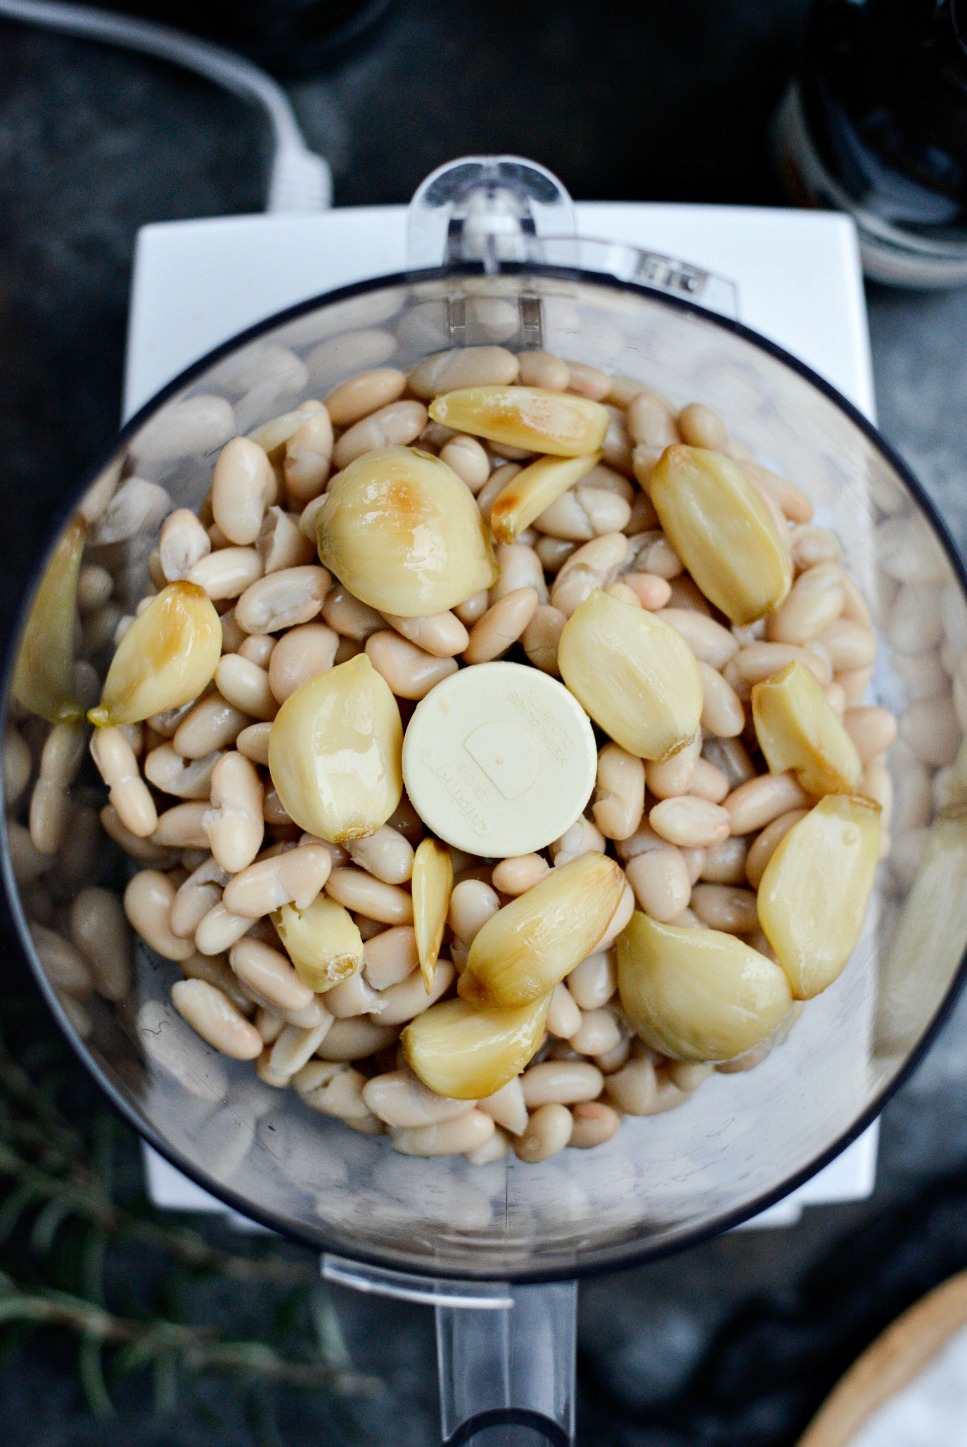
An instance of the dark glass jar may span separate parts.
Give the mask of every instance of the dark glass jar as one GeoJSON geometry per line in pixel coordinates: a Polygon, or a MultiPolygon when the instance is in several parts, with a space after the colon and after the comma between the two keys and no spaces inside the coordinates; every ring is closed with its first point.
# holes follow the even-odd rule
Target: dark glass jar
{"type": "Polygon", "coordinates": [[[858,222],[867,272],[883,279],[914,284],[950,284],[967,280],[967,0],[815,0],[808,26],[806,52],[799,81],[785,103],[780,121],[780,152],[788,180],[800,200],[849,210],[858,222]]]}

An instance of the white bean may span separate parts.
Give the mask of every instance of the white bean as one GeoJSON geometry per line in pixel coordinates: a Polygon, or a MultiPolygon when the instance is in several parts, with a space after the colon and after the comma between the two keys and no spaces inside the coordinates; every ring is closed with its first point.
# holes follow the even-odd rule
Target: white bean
{"type": "MultiPolygon", "coordinates": [[[[195,759],[187,759],[177,753],[171,743],[166,742],[149,751],[145,756],[144,769],[146,779],[162,792],[184,799],[205,799],[209,798],[212,773],[222,755],[220,751],[195,759]]],[[[115,790],[111,789],[111,798],[116,808],[115,790]]],[[[156,826],[156,816],[152,828],[156,826]]]]}
{"type": "Polygon", "coordinates": [[[488,479],[490,472],[490,463],[486,451],[477,439],[463,434],[457,434],[450,438],[440,450],[440,457],[461,479],[475,496],[488,479]]]}
{"type": "Polygon", "coordinates": [[[540,854],[532,853],[526,855],[510,857],[500,861],[493,867],[492,880],[494,888],[504,895],[517,896],[524,893],[540,881],[549,871],[549,864],[540,854]]]}
{"type": "Polygon", "coordinates": [[[809,807],[811,801],[790,772],[752,778],[735,788],[723,802],[721,809],[726,814],[731,833],[738,835],[747,834],[762,829],[774,819],[792,809],[809,807]]]}
{"type": "Polygon", "coordinates": [[[557,575],[551,593],[551,604],[567,617],[597,588],[604,588],[616,579],[619,573],[629,560],[629,542],[622,532],[616,530],[596,538],[575,550],[563,565],[557,575]]]}
{"type": "Polygon", "coordinates": [[[703,705],[701,721],[703,733],[722,738],[731,738],[740,736],[745,725],[745,716],[742,703],[735,691],[718,670],[700,659],[698,665],[703,687],[703,705]]]}
{"type": "Polygon", "coordinates": [[[846,709],[843,714],[843,725],[853,742],[862,761],[866,763],[890,748],[897,737],[897,722],[895,716],[887,709],[875,706],[846,709]]]}
{"type": "Polygon", "coordinates": [[[254,582],[263,575],[263,561],[254,547],[224,547],[203,557],[191,565],[186,575],[188,581],[203,589],[207,596],[214,601],[237,598],[254,582]]]}
{"type": "Polygon", "coordinates": [[[793,644],[806,645],[818,636],[841,615],[844,598],[841,583],[843,573],[838,563],[824,563],[808,569],[797,578],[785,600],[767,619],[766,635],[769,640],[793,644]]]}
{"type": "Polygon", "coordinates": [[[531,587],[523,587],[505,594],[489,608],[473,627],[463,656],[466,663],[475,664],[491,661],[502,656],[517,642],[533,617],[539,602],[538,591],[531,587]]]}
{"type": "Polygon", "coordinates": [[[625,867],[626,876],[640,908],[655,919],[664,922],[671,922],[688,906],[691,890],[688,868],[681,850],[673,846],[646,850],[632,858],[625,867]]]}
{"type": "Polygon", "coordinates": [[[158,823],[151,837],[152,842],[162,846],[180,849],[208,849],[209,841],[204,819],[209,809],[206,802],[190,801],[173,806],[159,815],[158,823]]]}
{"type": "Polygon", "coordinates": [[[247,715],[216,694],[205,698],[193,706],[179,724],[172,738],[173,748],[185,758],[200,759],[233,744],[238,735],[251,721],[247,715]]]}
{"type": "Polygon", "coordinates": [[[426,357],[410,372],[409,385],[415,395],[428,401],[438,394],[470,386],[489,385],[509,385],[516,380],[520,367],[520,361],[514,353],[497,346],[481,346],[442,351],[426,357]]]}
{"type": "Polygon", "coordinates": [[[252,863],[261,847],[264,832],[263,811],[263,787],[255,766],[236,750],[224,754],[213,770],[211,785],[211,808],[204,816],[204,826],[214,858],[229,873],[237,873],[252,863]]]}
{"type": "Polygon", "coordinates": [[[538,601],[542,606],[548,602],[547,587],[541,562],[533,548],[520,542],[498,545],[495,553],[500,575],[490,591],[490,603],[495,603],[508,594],[525,587],[533,588],[538,594],[538,601]]]}
{"type": "Polygon", "coordinates": [[[457,671],[458,665],[455,659],[435,657],[405,640],[393,631],[386,630],[372,634],[366,641],[365,652],[376,671],[381,674],[397,697],[415,700],[423,698],[441,681],[457,671]]]}
{"type": "Polygon", "coordinates": [[[377,1018],[386,1006],[381,995],[370,986],[362,972],[357,969],[354,973],[326,992],[325,999],[327,1008],[335,1018],[350,1018],[368,1014],[377,1018]]]}
{"type": "Polygon", "coordinates": [[[521,1135],[525,1131],[528,1120],[528,1112],[523,1099],[523,1094],[519,1077],[514,1077],[490,1096],[476,1102],[477,1108],[487,1114],[500,1126],[515,1135],[521,1135]]]}
{"type": "Polygon", "coordinates": [[[408,1070],[399,1070],[371,1078],[363,1087],[362,1096],[369,1109],[389,1126],[396,1128],[414,1128],[459,1118],[474,1109],[476,1103],[471,1100],[456,1100],[441,1096],[427,1087],[408,1070]]]}
{"type": "Polygon", "coordinates": [[[272,633],[311,621],[321,610],[330,582],[330,576],[326,570],[313,564],[282,569],[257,580],[246,589],[235,606],[235,618],[240,627],[249,634],[272,633]]]}
{"type": "Polygon", "coordinates": [[[579,1029],[570,1036],[570,1043],[573,1049],[582,1055],[591,1056],[606,1055],[617,1047],[623,1038],[622,1030],[614,1013],[608,1009],[599,1009],[583,1013],[579,1029]]]}
{"type": "Polygon", "coordinates": [[[569,1147],[581,1149],[590,1149],[604,1144],[614,1136],[621,1119],[615,1109],[600,1101],[577,1103],[572,1110],[573,1122],[568,1142],[569,1147]]]}
{"type": "Polygon", "coordinates": [[[111,805],[126,829],[139,838],[146,838],[153,833],[158,821],[157,811],[149,790],[141,777],[136,756],[121,728],[94,729],[90,744],[90,751],[100,774],[108,788],[111,805]]]}
{"type": "Polygon", "coordinates": [[[359,421],[342,434],[333,448],[333,464],[342,470],[368,451],[393,446],[408,446],[416,441],[427,423],[427,410],[421,402],[401,400],[391,403],[359,421]]]}
{"type": "Polygon", "coordinates": [[[649,811],[648,819],[652,828],[671,843],[685,847],[707,847],[728,838],[730,830],[730,816],[727,809],[703,799],[687,796],[662,800],[649,811]]]}
{"type": "Polygon", "coordinates": [[[724,884],[740,884],[746,879],[746,863],[749,850],[749,841],[741,836],[732,836],[703,851],[699,877],[708,882],[724,884]]]}
{"type": "Polygon", "coordinates": [[[749,845],[745,865],[745,877],[754,890],[758,889],[766,866],[779,843],[796,823],[805,816],[808,811],[804,808],[794,808],[771,820],[757,835],[754,841],[749,845]]]}
{"type": "Polygon", "coordinates": [[[424,651],[436,657],[449,658],[462,653],[468,644],[470,636],[463,622],[452,612],[447,611],[435,614],[409,618],[386,613],[386,621],[403,637],[424,651]]]}
{"type": "Polygon", "coordinates": [[[749,934],[758,928],[755,895],[751,890],[729,885],[705,882],[696,884],[692,891],[690,907],[701,922],[709,928],[735,934],[749,934]]]}
{"type": "Polygon", "coordinates": [[[501,907],[496,891],[480,879],[467,879],[457,882],[451,894],[448,918],[448,922],[456,937],[466,945],[470,944],[484,924],[501,907]]]}
{"type": "Polygon", "coordinates": [[[344,867],[333,869],[325,886],[327,894],[345,907],[370,919],[391,925],[407,924],[413,921],[412,899],[409,892],[397,885],[385,883],[359,868],[344,867]]]}
{"type": "Polygon", "coordinates": [[[529,1110],[551,1103],[568,1104],[596,1098],[603,1089],[604,1079],[599,1069],[589,1062],[570,1061],[548,1061],[530,1066],[521,1076],[524,1099],[529,1110]]]}
{"type": "Polygon", "coordinates": [[[173,934],[182,939],[193,938],[201,921],[214,906],[221,900],[223,887],[229,877],[220,864],[208,855],[179,887],[173,901],[170,914],[170,926],[173,934]]]}
{"type": "Polygon", "coordinates": [[[159,560],[164,577],[168,582],[187,578],[192,566],[211,552],[211,542],[207,533],[196,515],[187,508],[180,508],[169,514],[162,527],[159,540],[159,560]]]}
{"type": "Polygon", "coordinates": [[[738,642],[730,631],[714,620],[692,610],[668,607],[661,610],[658,615],[684,637],[698,660],[707,664],[713,669],[720,670],[735,656],[739,648],[738,642]]]}
{"type": "Polygon", "coordinates": [[[582,1019],[581,1011],[565,985],[559,982],[552,992],[546,1023],[548,1034],[567,1041],[580,1027],[582,1019]]]}
{"type": "Polygon", "coordinates": [[[951,698],[947,695],[912,702],[901,714],[899,728],[900,738],[924,764],[934,767],[946,767],[954,763],[961,740],[961,732],[951,698]]]}
{"type": "Polygon", "coordinates": [[[265,451],[255,442],[243,437],[235,437],[223,447],[214,468],[211,498],[212,514],[217,525],[231,542],[240,545],[254,544],[258,538],[266,508],[276,500],[277,488],[274,472],[265,451]]]}
{"type": "Polygon", "coordinates": [[[117,544],[131,544],[134,539],[154,539],[163,519],[172,510],[172,500],[166,489],[155,483],[133,475],[120,486],[90,531],[90,544],[97,549],[117,544]]]}
{"type": "Polygon", "coordinates": [[[392,1138],[393,1148],[402,1154],[427,1157],[440,1155],[461,1154],[478,1151],[492,1138],[496,1128],[493,1120],[481,1111],[473,1109],[455,1119],[413,1128],[395,1131],[392,1138]]]}
{"type": "Polygon", "coordinates": [[[521,640],[529,661],[536,667],[555,677],[561,676],[557,660],[559,639],[567,621],[565,614],[555,607],[546,605],[537,607],[523,632],[521,640]]]}
{"type": "Polygon", "coordinates": [[[251,919],[260,918],[291,902],[299,911],[308,908],[324,886],[331,871],[331,855],[322,845],[308,844],[255,861],[233,876],[226,885],[224,899],[225,907],[235,914],[251,919]]]}
{"type": "Polygon", "coordinates": [[[279,951],[253,938],[243,938],[232,946],[229,955],[229,964],[237,977],[254,991],[272,1007],[281,1011],[302,1011],[315,1002],[315,995],[302,981],[286,956],[279,951]]]}
{"type": "Polygon", "coordinates": [[[264,721],[249,725],[238,734],[236,741],[236,748],[254,763],[268,767],[268,745],[271,723],[264,721]]]}
{"type": "Polygon", "coordinates": [[[257,551],[266,575],[311,563],[316,558],[316,549],[312,540],[306,537],[300,528],[298,518],[286,513],[278,506],[271,506],[264,517],[257,542],[257,551]]]}
{"type": "Polygon", "coordinates": [[[296,502],[304,502],[321,491],[328,476],[333,440],[332,423],[322,403],[310,401],[301,404],[296,410],[277,417],[251,434],[251,439],[264,449],[275,466],[281,465],[288,493],[296,502]]]}
{"type": "Polygon", "coordinates": [[[86,731],[81,722],[54,723],[44,743],[41,754],[39,772],[31,794],[29,820],[31,838],[36,849],[45,854],[55,854],[63,843],[69,826],[71,810],[70,787],[76,778],[85,751],[86,731]]]}
{"type": "Polygon", "coordinates": [[[414,928],[408,924],[388,928],[373,936],[364,943],[363,958],[363,973],[375,990],[383,990],[405,981],[418,967],[419,962],[414,928]]]}
{"type": "Polygon", "coordinates": [[[15,809],[29,782],[32,770],[32,761],[29,747],[19,730],[13,724],[8,724],[5,731],[2,762],[3,766],[4,797],[8,810],[15,809]]]}
{"type": "Polygon", "coordinates": [[[646,782],[649,792],[659,799],[671,799],[689,792],[702,745],[702,740],[700,732],[691,742],[662,763],[648,759],[645,765],[646,782]]]}
{"type": "MultiPolygon", "coordinates": [[[[219,659],[219,666],[214,673],[214,680],[222,698],[247,719],[259,719],[270,722],[278,712],[278,704],[269,681],[268,670],[260,669],[258,664],[238,653],[226,653],[219,659]]],[[[175,737],[175,749],[179,745],[175,737]]]]}
{"type": "Polygon", "coordinates": [[[617,988],[616,964],[613,952],[605,950],[588,956],[565,978],[570,993],[583,1012],[598,1009],[611,1000],[617,988]]]}
{"type": "Polygon", "coordinates": [[[570,1112],[565,1105],[554,1102],[539,1106],[530,1117],[526,1131],[514,1144],[514,1151],[520,1159],[532,1163],[537,1163],[548,1159],[566,1147],[571,1135],[573,1120],[570,1112]]]}
{"type": "Polygon", "coordinates": [[[194,940],[194,949],[204,955],[219,955],[227,951],[252,928],[252,919],[237,915],[227,909],[222,901],[212,907],[200,922],[196,930],[194,940]]]}
{"type": "Polygon", "coordinates": [[[360,373],[344,382],[331,391],[325,399],[326,409],[335,427],[346,428],[401,397],[406,387],[407,379],[404,373],[394,368],[381,368],[360,373]]]}
{"type": "Polygon", "coordinates": [[[132,877],[125,890],[123,901],[124,911],[130,925],[151,949],[166,958],[177,961],[186,959],[195,951],[192,942],[178,938],[171,932],[170,921],[171,910],[175,895],[175,885],[167,875],[156,870],[143,870],[132,877]]]}
{"type": "Polygon", "coordinates": [[[80,1000],[88,998],[92,992],[94,985],[92,970],[88,959],[76,945],[53,930],[31,920],[29,926],[30,934],[41,963],[52,984],[68,996],[80,1000]]]}
{"type": "Polygon", "coordinates": [[[389,1027],[373,1023],[369,1018],[354,1018],[334,1021],[327,1035],[316,1051],[322,1059],[337,1061],[363,1059],[377,1053],[398,1039],[399,1027],[389,1027]]]}
{"type": "Polygon", "coordinates": [[[363,642],[372,634],[384,628],[385,622],[381,614],[356,598],[342,584],[338,584],[327,593],[322,610],[322,617],[331,628],[343,637],[363,642]]]}
{"type": "Polygon", "coordinates": [[[600,830],[589,820],[582,816],[561,836],[548,847],[555,867],[560,868],[587,853],[592,852],[604,853],[606,849],[606,840],[600,830]]]}
{"type": "Polygon", "coordinates": [[[389,1026],[404,1024],[434,1004],[449,989],[455,978],[456,971],[450,961],[438,958],[435,968],[432,987],[429,993],[426,991],[421,970],[415,970],[404,980],[383,990],[380,996],[381,1009],[377,1018],[380,1025],[389,1026]]]}

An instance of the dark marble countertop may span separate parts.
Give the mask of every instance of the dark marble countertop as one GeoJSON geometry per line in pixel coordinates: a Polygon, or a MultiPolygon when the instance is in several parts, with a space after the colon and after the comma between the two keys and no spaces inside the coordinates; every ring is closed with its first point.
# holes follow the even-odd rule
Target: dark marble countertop
{"type": "MultiPolygon", "coordinates": [[[[310,141],[333,161],[336,203],[403,201],[432,167],[461,152],[508,150],[533,155],[559,174],[576,197],[776,203],[766,127],[791,71],[802,3],[653,3],[636,15],[613,0],[541,4],[536,0],[403,0],[365,44],[330,73],[291,84],[290,93],[310,141]]],[[[260,209],[266,146],[258,117],[203,82],[152,61],[0,22],[0,488],[6,514],[0,536],[0,597],[8,615],[35,553],[44,520],[117,425],[131,247],[137,227],[148,221],[260,209]]],[[[925,1062],[884,1112],[877,1189],[868,1203],[810,1208],[796,1228],[734,1234],[657,1265],[589,1282],[580,1291],[579,1441],[583,1447],[681,1447],[689,1443],[790,1447],[807,1417],[859,1350],[914,1297],[967,1263],[967,999],[952,1015],[925,1062]]],[[[868,297],[880,425],[932,494],[961,548],[967,546],[967,292],[904,293],[871,287],[868,297]]],[[[438,1440],[431,1315],[418,1308],[340,1297],[347,1338],[357,1364],[378,1371],[389,1385],[349,1428],[324,1399],[295,1398],[281,1418],[286,1445],[364,1443],[427,1447],[438,1440]]],[[[133,1402],[113,1425],[90,1419],[62,1362],[31,1346],[17,1366],[0,1366],[0,1439],[31,1447],[92,1447],[116,1440],[195,1447],[255,1441],[229,1407],[215,1428],[194,1416],[155,1419],[133,1402]]]]}

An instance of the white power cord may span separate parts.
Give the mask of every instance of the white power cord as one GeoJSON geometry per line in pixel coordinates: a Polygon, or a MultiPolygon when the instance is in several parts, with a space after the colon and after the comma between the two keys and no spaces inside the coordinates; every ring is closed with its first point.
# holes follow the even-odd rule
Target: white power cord
{"type": "Polygon", "coordinates": [[[310,212],[327,209],[331,204],[332,182],[328,161],[308,148],[290,103],[282,88],[261,69],[233,52],[160,24],[96,9],[41,0],[0,0],[0,16],[66,33],[146,53],[190,69],[262,108],[273,130],[274,150],[266,206],[268,212],[310,212]]]}

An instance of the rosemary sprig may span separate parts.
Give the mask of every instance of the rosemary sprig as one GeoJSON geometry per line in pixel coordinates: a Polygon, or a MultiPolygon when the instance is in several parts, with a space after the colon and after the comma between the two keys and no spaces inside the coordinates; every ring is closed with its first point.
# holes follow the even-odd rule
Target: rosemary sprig
{"type": "Polygon", "coordinates": [[[68,1331],[78,1340],[78,1378],[91,1409],[102,1416],[113,1412],[112,1383],[128,1374],[145,1372],[153,1378],[156,1408],[171,1409],[181,1385],[211,1374],[232,1377],[246,1403],[257,1402],[258,1434],[266,1443],[280,1441],[272,1418],[272,1392],[279,1388],[327,1391],[345,1401],[375,1392],[378,1381],[352,1368],[336,1317],[314,1260],[283,1242],[261,1237],[216,1244],[180,1215],[156,1211],[131,1181],[141,1176],[130,1168],[137,1154],[135,1137],[117,1122],[86,1082],[48,1021],[29,998],[11,991],[0,1003],[0,1344],[20,1345],[31,1331],[68,1331]],[[212,1312],[203,1284],[258,1284],[260,1290],[233,1296],[233,1307],[212,1312]],[[126,1287],[125,1254],[136,1248],[141,1281],[159,1280],[121,1306],[126,1287]],[[18,1041],[15,1053],[5,1038],[11,1031],[18,1041]],[[85,1113],[73,1108],[79,1093],[85,1113]]]}

